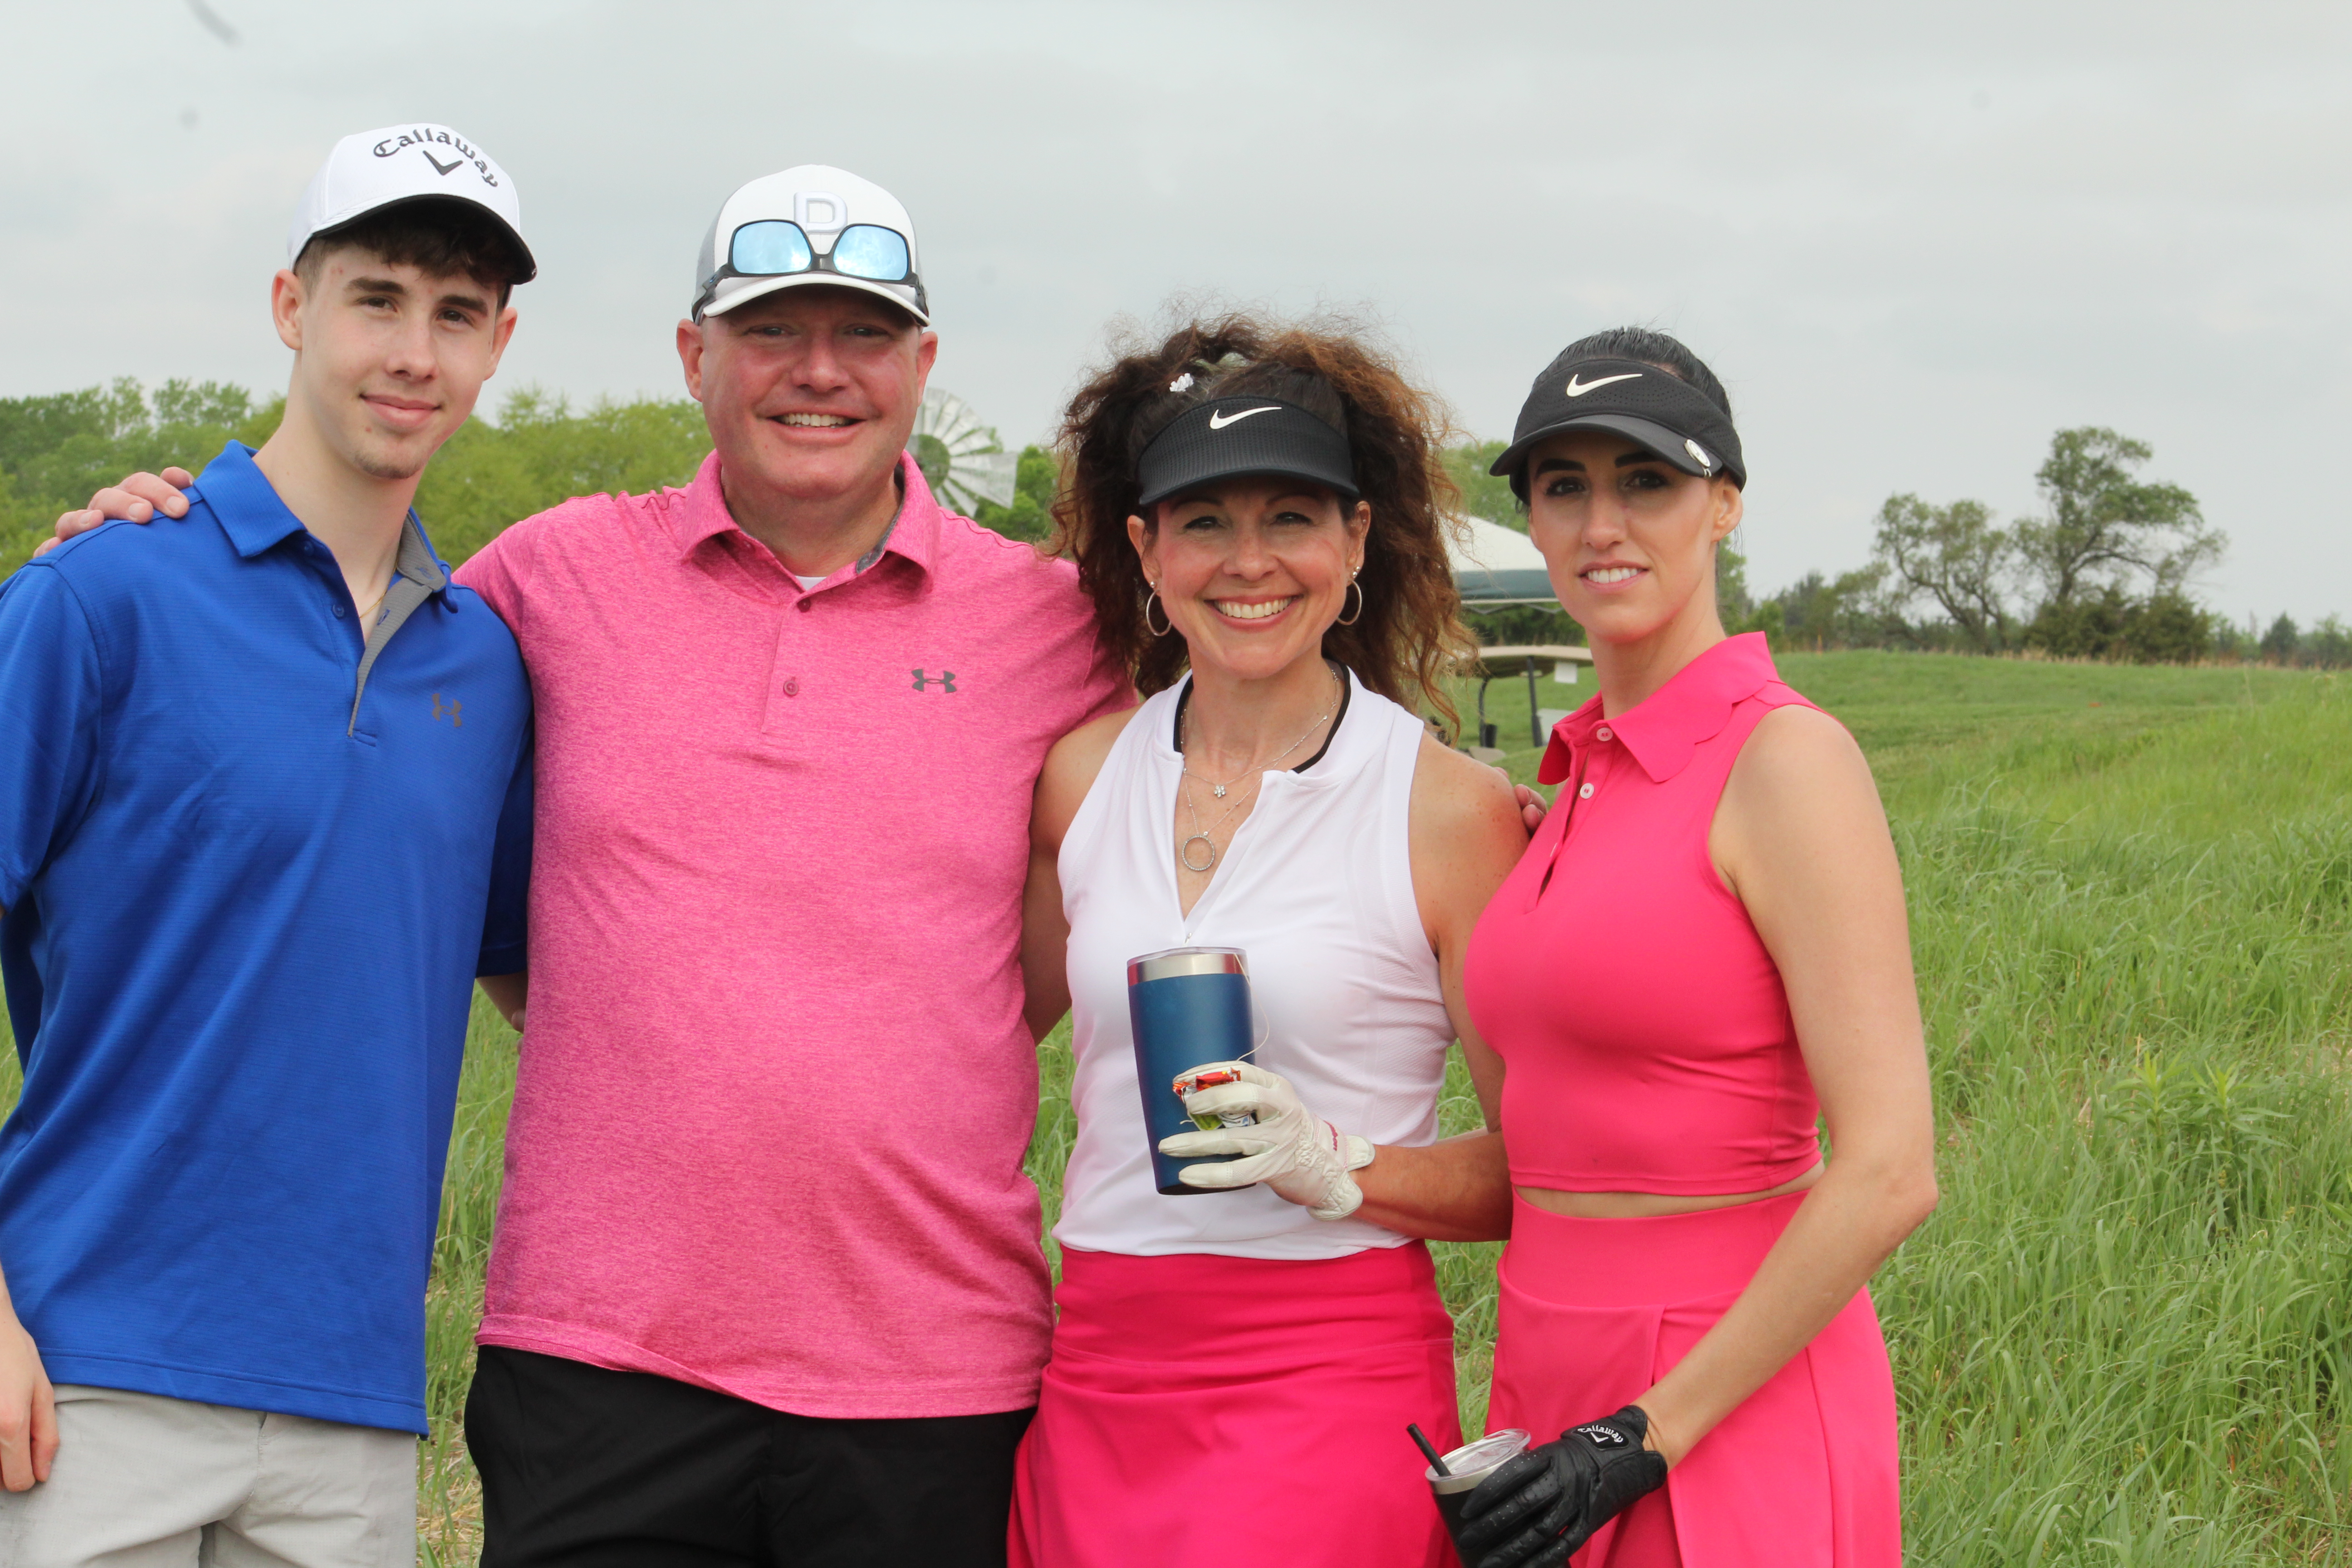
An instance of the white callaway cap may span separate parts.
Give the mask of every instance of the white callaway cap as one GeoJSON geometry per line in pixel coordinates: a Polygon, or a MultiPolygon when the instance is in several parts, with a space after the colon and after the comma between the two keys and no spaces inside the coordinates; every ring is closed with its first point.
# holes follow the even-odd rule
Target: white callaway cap
{"type": "Polygon", "coordinates": [[[927,293],[920,279],[919,249],[911,219],[898,200],[877,185],[839,168],[814,164],[798,166],[747,183],[727,198],[702,241],[697,263],[692,318],[722,313],[750,300],[793,286],[822,285],[862,290],[887,299],[929,325],[927,293]]]}
{"type": "Polygon", "coordinates": [[[457,199],[473,204],[489,214],[513,241],[520,271],[511,281],[527,282],[535,275],[536,265],[522,237],[519,199],[506,173],[476,144],[444,126],[418,122],[342,137],[314,175],[298,205],[288,244],[288,265],[293,265],[310,240],[381,209],[419,201],[457,199]]]}

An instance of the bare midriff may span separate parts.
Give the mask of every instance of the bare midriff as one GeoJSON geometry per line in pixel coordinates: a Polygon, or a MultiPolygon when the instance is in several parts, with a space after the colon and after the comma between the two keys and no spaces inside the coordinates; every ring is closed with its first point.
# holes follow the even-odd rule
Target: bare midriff
{"type": "Polygon", "coordinates": [[[1528,1203],[1553,1214],[1580,1218],[1645,1218],[1692,1213],[1734,1206],[1807,1190],[1820,1180],[1826,1164],[1819,1163],[1800,1176],[1763,1191],[1716,1195],[1653,1194],[1618,1191],[1572,1192],[1519,1185],[1515,1191],[1528,1203]]]}

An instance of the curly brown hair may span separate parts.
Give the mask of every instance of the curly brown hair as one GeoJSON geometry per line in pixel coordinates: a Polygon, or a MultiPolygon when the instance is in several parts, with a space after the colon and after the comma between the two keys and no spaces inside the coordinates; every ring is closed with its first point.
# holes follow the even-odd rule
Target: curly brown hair
{"type": "Polygon", "coordinates": [[[1356,482],[1371,517],[1360,574],[1361,612],[1354,624],[1327,628],[1322,652],[1352,670],[1366,687],[1411,708],[1423,701],[1454,727],[1460,722],[1443,680],[1476,646],[1462,624],[1446,543],[1463,527],[1453,516],[1459,498],[1440,458],[1451,425],[1440,401],[1408,383],[1387,353],[1367,342],[1360,328],[1328,319],[1292,323],[1230,313],[1186,321],[1155,346],[1131,347],[1085,384],[1066,409],[1057,443],[1065,479],[1052,511],[1056,528],[1048,550],[1076,561],[1082,585],[1093,602],[1101,637],[1146,697],[1174,684],[1188,665],[1181,637],[1153,637],[1145,626],[1146,580],[1125,526],[1139,507],[1138,458],[1150,440],[1186,410],[1216,397],[1255,394],[1284,396],[1347,435],[1356,482]]]}

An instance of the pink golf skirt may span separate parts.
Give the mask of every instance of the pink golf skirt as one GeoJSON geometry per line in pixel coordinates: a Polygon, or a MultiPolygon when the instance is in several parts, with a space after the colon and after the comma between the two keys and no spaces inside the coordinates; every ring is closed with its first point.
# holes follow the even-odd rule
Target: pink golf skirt
{"type": "Polygon", "coordinates": [[[1437,1293],[1430,1254],[1419,1241],[1329,1260],[1268,1260],[1200,1255],[1149,1257],[1065,1250],[1058,1319],[1036,1415],[1018,1455],[1010,1538],[1012,1568],[1132,1568],[1140,1563],[1210,1563],[1229,1568],[1447,1568],[1454,1557],[1405,1425],[1415,1421],[1442,1450],[1459,1444],[1452,1322],[1437,1293]]]}
{"type": "MultiPolygon", "coordinates": [[[[1867,1290],[1853,1299],[1811,1343],[1694,1447],[1670,1474],[1666,1488],[1642,1500],[1603,1529],[1570,1562],[1582,1568],[1899,1568],[1901,1558],[1896,1415],[1888,1352],[1867,1290]]],[[[1526,1427],[1540,1444],[1572,1426],[1629,1405],[1683,1358],[1737,1299],[1803,1199],[1801,1193],[1721,1209],[1658,1218],[1587,1220],[1559,1215],[1515,1198],[1513,1234],[1499,1264],[1498,1330],[1488,1428],[1526,1427]]]]}

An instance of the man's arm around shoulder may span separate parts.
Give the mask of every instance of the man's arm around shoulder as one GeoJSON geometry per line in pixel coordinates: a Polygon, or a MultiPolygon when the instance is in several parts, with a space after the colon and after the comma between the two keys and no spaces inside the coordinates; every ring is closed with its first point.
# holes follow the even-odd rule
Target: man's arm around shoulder
{"type": "Polygon", "coordinates": [[[182,491],[195,483],[190,471],[175,466],[165,468],[161,475],[141,471],[129,476],[118,485],[102,488],[94,493],[87,507],[61,513],[55,524],[52,537],[42,542],[34,552],[35,559],[46,554],[61,542],[95,529],[110,519],[145,524],[160,515],[177,519],[185,515],[189,505],[182,491]]]}

